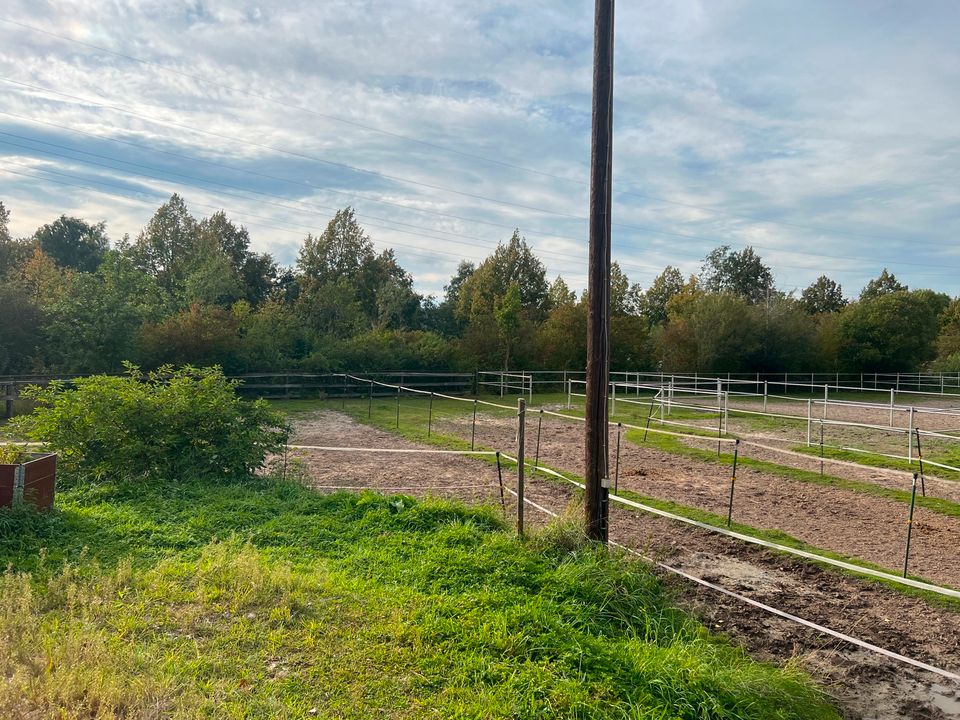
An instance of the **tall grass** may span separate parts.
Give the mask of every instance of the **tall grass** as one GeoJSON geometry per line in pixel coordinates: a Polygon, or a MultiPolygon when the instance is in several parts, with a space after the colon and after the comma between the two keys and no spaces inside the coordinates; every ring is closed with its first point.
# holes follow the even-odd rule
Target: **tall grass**
{"type": "Polygon", "coordinates": [[[81,486],[61,494],[61,513],[20,523],[21,541],[0,546],[0,559],[8,568],[0,587],[0,717],[73,718],[751,718],[836,718],[823,696],[793,665],[781,669],[757,663],[674,608],[662,586],[643,566],[589,546],[569,517],[526,544],[505,530],[495,509],[369,494],[320,496],[292,483],[265,480],[236,485],[181,484],[81,486]]]}

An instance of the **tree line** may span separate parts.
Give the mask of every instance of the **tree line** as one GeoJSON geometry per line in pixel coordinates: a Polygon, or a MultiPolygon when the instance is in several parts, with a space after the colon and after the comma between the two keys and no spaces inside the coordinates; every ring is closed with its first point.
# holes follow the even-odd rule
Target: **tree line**
{"type": "MultiPolygon", "coordinates": [[[[248,231],[220,212],[198,221],[178,194],[159,207],[139,235],[110,243],[105,225],[63,215],[25,238],[10,237],[9,212],[0,202],[0,374],[115,372],[128,360],[150,369],[165,364],[221,365],[228,373],[298,369],[307,371],[470,370],[475,368],[582,369],[586,361],[587,297],[572,290],[560,275],[550,281],[544,265],[517,230],[479,264],[462,261],[439,297],[419,294],[391,249],[379,252],[349,207],[337,212],[322,233],[304,238],[294,267],[281,267],[270,254],[253,252],[248,231]]],[[[776,289],[772,271],[750,246],[737,252],[724,245],[705,256],[700,273],[686,277],[675,267],[667,267],[644,289],[613,263],[611,290],[611,353],[613,369],[705,372],[867,372],[931,370],[960,373],[960,300],[929,289],[911,290],[885,269],[852,300],[825,274],[797,295],[776,289]]]]}

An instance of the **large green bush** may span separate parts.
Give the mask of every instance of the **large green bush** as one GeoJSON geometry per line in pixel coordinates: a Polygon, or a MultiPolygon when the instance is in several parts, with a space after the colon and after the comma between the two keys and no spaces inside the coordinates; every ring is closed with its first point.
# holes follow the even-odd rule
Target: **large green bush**
{"type": "Polygon", "coordinates": [[[32,440],[43,442],[59,454],[61,466],[70,475],[87,478],[109,477],[119,479],[158,477],[187,480],[199,478],[235,478],[249,475],[263,466],[268,455],[281,449],[289,434],[284,418],[262,401],[247,402],[236,397],[236,382],[227,379],[219,368],[165,367],[146,375],[130,364],[123,376],[96,375],[74,380],[69,385],[59,382],[27,389],[24,394],[36,402],[35,411],[14,421],[18,431],[32,440]]]}

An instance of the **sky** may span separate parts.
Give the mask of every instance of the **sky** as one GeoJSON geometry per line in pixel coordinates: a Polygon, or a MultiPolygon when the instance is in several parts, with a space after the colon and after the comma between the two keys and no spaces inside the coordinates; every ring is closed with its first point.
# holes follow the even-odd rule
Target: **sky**
{"type": "MultiPolygon", "coordinates": [[[[198,219],[221,209],[250,231],[253,246],[289,266],[307,232],[320,233],[337,209],[350,205],[378,248],[392,247],[421,292],[439,294],[462,259],[479,262],[518,227],[554,277],[560,273],[573,288],[585,287],[591,106],[593,5],[590,1],[276,0],[269,2],[82,0],[5,0],[0,9],[0,199],[11,213],[11,233],[23,237],[63,213],[106,224],[111,240],[138,234],[158,206],[177,191],[198,219]]],[[[960,3],[950,1],[620,0],[616,20],[613,255],[630,279],[646,287],[667,264],[695,274],[710,249],[753,247],[772,268],[780,290],[798,292],[825,273],[851,298],[886,266],[908,285],[960,295],[960,3]]]]}

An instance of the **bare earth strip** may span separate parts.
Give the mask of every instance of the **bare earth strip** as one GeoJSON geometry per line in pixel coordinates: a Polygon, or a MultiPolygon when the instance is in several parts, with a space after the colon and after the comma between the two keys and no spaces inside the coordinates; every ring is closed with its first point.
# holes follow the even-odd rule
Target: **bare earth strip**
{"type": "MultiPolygon", "coordinates": [[[[735,591],[807,619],[954,672],[960,670],[960,613],[866,582],[664,519],[614,507],[611,511],[611,539],[735,591]]],[[[849,718],[880,719],[894,718],[937,719],[960,715],[960,692],[955,685],[936,676],[857,649],[698,586],[668,578],[680,601],[715,631],[729,634],[756,656],[782,662],[795,657],[828,687],[849,718]]],[[[299,452],[311,482],[319,486],[336,485],[359,486],[390,492],[397,486],[424,488],[407,494],[427,494],[500,504],[496,468],[478,459],[449,455],[370,455],[299,452]],[[485,488],[442,490],[475,483],[485,488]]],[[[681,503],[713,505],[718,497],[711,486],[725,479],[695,479],[697,469],[691,462],[638,447],[628,453],[633,475],[620,480],[647,494],[660,494],[673,485],[681,503]],[[678,466],[680,479],[667,477],[670,463],[678,466]]],[[[297,423],[296,444],[408,448],[423,447],[383,431],[361,425],[337,412],[318,412],[297,423]]],[[[571,424],[567,430],[552,429],[550,441],[541,436],[541,457],[554,467],[568,465],[573,472],[582,446],[579,426],[571,424]]],[[[528,482],[528,498],[558,513],[579,499],[575,488],[536,476],[528,482]]],[[[513,441],[511,422],[488,419],[478,427],[478,441],[510,453],[513,441]]],[[[752,488],[744,492],[742,521],[751,522],[748,509],[771,506],[768,495],[758,493],[771,483],[758,472],[752,488]]],[[[819,489],[801,485],[800,490],[818,491],[806,501],[819,511],[826,507],[819,489]]],[[[456,423],[447,421],[438,431],[453,434],[456,423]]],[[[504,472],[504,483],[513,488],[515,476],[504,472]]],[[[530,521],[541,521],[538,511],[527,509],[530,521]]],[[[515,507],[508,499],[507,512],[512,517],[515,507]]],[[[527,456],[535,454],[532,438],[527,456]]]]}

